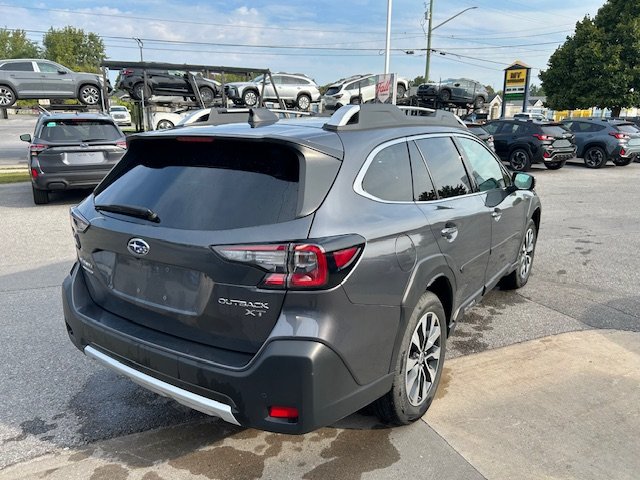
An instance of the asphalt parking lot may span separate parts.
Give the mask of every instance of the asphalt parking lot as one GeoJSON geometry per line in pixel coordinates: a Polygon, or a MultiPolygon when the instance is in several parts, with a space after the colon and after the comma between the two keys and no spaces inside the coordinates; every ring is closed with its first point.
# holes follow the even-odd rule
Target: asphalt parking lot
{"type": "Polygon", "coordinates": [[[210,479],[295,478],[367,478],[512,479],[516,478],[635,479],[640,468],[637,434],[640,429],[640,258],[640,227],[636,207],[640,202],[640,164],[591,171],[576,163],[557,171],[534,168],[543,207],[542,222],[533,273],[528,285],[517,293],[494,290],[469,313],[452,337],[438,397],[422,421],[406,428],[385,428],[364,411],[337,424],[298,438],[237,428],[200,414],[144,390],[91,362],[68,342],[62,319],[60,285],[75,259],[67,208],[81,200],[86,192],[54,196],[50,205],[34,207],[28,183],[0,185],[0,325],[4,347],[0,351],[0,478],[180,479],[197,475],[210,479]]]}

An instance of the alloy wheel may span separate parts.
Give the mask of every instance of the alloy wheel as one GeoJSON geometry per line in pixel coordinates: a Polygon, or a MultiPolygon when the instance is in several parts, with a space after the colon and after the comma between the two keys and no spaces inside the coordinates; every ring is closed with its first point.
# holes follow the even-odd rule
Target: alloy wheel
{"type": "Polygon", "coordinates": [[[590,149],[585,156],[585,163],[590,167],[596,167],[602,164],[603,160],[603,154],[600,150],[596,149],[590,149]]]}
{"type": "Polygon", "coordinates": [[[253,106],[257,104],[258,98],[255,92],[251,91],[249,91],[244,94],[243,98],[244,102],[247,106],[253,106]]]}
{"type": "Polygon", "coordinates": [[[308,110],[310,106],[310,102],[309,97],[305,95],[301,95],[298,99],[297,103],[299,109],[304,111],[308,110]]]}
{"type": "Polygon", "coordinates": [[[525,234],[525,238],[522,245],[520,256],[520,260],[519,269],[520,276],[523,280],[527,279],[530,272],[533,260],[533,255],[535,247],[535,233],[533,228],[529,228],[525,234]]]}
{"type": "Polygon", "coordinates": [[[99,90],[93,86],[88,86],[82,88],[81,95],[81,100],[86,104],[90,105],[94,105],[98,103],[100,94],[99,90]]]}
{"type": "Polygon", "coordinates": [[[7,106],[12,104],[14,100],[14,96],[13,92],[9,89],[5,87],[0,87],[0,106],[7,106]]]}
{"type": "Polygon", "coordinates": [[[513,153],[511,157],[511,161],[510,162],[513,169],[517,171],[521,171],[525,169],[527,162],[527,156],[525,152],[520,150],[513,153]]]}
{"type": "Polygon", "coordinates": [[[407,396],[410,404],[417,407],[421,405],[428,397],[430,391],[435,383],[441,356],[441,342],[442,328],[438,316],[432,312],[427,312],[419,320],[411,338],[410,346],[407,351],[405,374],[405,384],[407,396]]]}

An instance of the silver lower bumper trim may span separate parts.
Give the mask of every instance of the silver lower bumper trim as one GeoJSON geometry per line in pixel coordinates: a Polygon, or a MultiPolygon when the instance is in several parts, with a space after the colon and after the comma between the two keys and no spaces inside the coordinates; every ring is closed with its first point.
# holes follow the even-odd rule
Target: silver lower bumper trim
{"type": "Polygon", "coordinates": [[[132,368],[104,354],[91,346],[85,346],[84,353],[88,356],[96,360],[119,373],[124,375],[145,388],[163,396],[168,397],[188,407],[206,414],[218,417],[231,424],[240,425],[240,423],[235,419],[230,406],[214,400],[193,393],[157,379],[132,368]]]}

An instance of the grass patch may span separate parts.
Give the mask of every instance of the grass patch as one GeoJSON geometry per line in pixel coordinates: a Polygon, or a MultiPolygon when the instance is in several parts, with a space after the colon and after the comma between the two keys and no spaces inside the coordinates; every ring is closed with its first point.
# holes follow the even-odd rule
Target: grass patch
{"type": "Polygon", "coordinates": [[[9,170],[1,171],[0,169],[0,184],[30,181],[30,176],[28,170],[9,170]]]}

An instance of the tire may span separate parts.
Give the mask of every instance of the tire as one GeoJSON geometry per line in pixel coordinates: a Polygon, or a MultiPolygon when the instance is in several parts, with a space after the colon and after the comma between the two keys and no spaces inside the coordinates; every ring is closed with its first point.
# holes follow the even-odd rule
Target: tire
{"type": "Polygon", "coordinates": [[[531,166],[531,155],[525,149],[521,148],[516,148],[510,153],[509,158],[509,162],[512,170],[520,172],[525,172],[529,170],[531,166]]]}
{"type": "Polygon", "coordinates": [[[556,170],[560,169],[565,166],[566,160],[562,160],[564,161],[550,162],[545,162],[545,167],[550,170],[556,170]]]}
{"type": "Polygon", "coordinates": [[[584,156],[584,160],[586,168],[591,168],[595,169],[602,168],[607,162],[607,156],[605,151],[600,147],[594,146],[596,147],[591,147],[585,151],[584,156]]]}
{"type": "Polygon", "coordinates": [[[39,205],[48,204],[49,202],[49,193],[47,190],[43,190],[37,189],[32,185],[32,189],[34,204],[39,205]]]}
{"type": "Polygon", "coordinates": [[[174,127],[174,123],[169,120],[163,119],[159,121],[158,122],[156,126],[156,130],[169,129],[174,127]]]}
{"type": "Polygon", "coordinates": [[[303,111],[307,111],[310,109],[311,103],[311,98],[309,95],[305,94],[300,94],[297,99],[296,104],[297,108],[303,111]]]}
{"type": "Polygon", "coordinates": [[[475,100],[473,104],[474,108],[478,109],[484,106],[485,102],[486,101],[484,97],[480,96],[478,96],[475,100]]]}
{"type": "Polygon", "coordinates": [[[11,87],[4,85],[0,85],[0,108],[6,108],[11,106],[17,101],[17,97],[15,91],[11,87]]]}
{"type": "Polygon", "coordinates": [[[137,82],[132,88],[130,92],[130,96],[135,100],[141,101],[144,93],[144,99],[151,98],[152,92],[149,86],[145,87],[143,82],[137,82]]]}
{"type": "Polygon", "coordinates": [[[511,290],[518,289],[524,286],[528,281],[533,263],[537,238],[537,230],[534,222],[531,218],[527,225],[520,248],[517,261],[517,268],[512,272],[501,280],[500,285],[503,290],[511,290]]]}
{"type": "Polygon", "coordinates": [[[398,84],[397,87],[397,98],[404,98],[406,94],[406,89],[404,85],[405,84],[398,84]]]}
{"type": "Polygon", "coordinates": [[[244,91],[242,97],[243,104],[249,107],[252,107],[258,104],[258,100],[259,98],[258,93],[254,90],[250,89],[244,91]]]}
{"type": "Polygon", "coordinates": [[[617,166],[626,166],[633,162],[633,156],[630,156],[632,157],[624,158],[619,157],[612,159],[613,163],[617,166]]]}
{"type": "Polygon", "coordinates": [[[440,97],[441,101],[445,102],[449,102],[451,99],[451,91],[445,89],[440,92],[440,97]]]}
{"type": "Polygon", "coordinates": [[[212,104],[215,98],[215,93],[213,89],[207,86],[202,86],[204,87],[199,87],[200,92],[200,96],[205,106],[212,104]]]}
{"type": "Polygon", "coordinates": [[[90,83],[85,85],[81,86],[78,92],[78,99],[82,104],[91,106],[99,104],[101,97],[101,91],[99,87],[90,83]]]}
{"type": "Polygon", "coordinates": [[[447,320],[442,304],[436,295],[431,292],[425,292],[419,300],[408,322],[396,363],[396,371],[391,390],[373,404],[374,410],[383,422],[394,425],[405,425],[420,419],[430,406],[435,396],[442,372],[446,347],[447,320]],[[422,326],[426,326],[428,332],[425,336],[422,326]],[[415,363],[412,369],[409,362],[415,363]]]}

